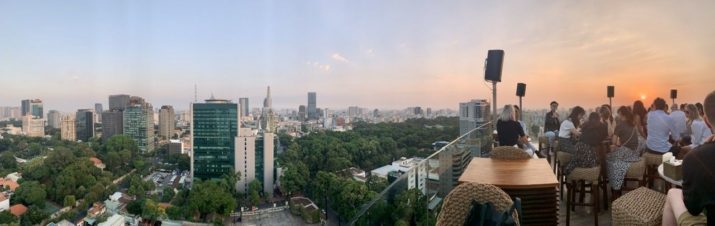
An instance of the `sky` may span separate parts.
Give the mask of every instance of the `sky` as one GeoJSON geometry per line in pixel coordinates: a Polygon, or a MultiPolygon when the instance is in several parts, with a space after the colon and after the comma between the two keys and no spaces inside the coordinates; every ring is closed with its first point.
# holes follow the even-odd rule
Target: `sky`
{"type": "Polygon", "coordinates": [[[670,89],[679,89],[679,102],[696,102],[715,89],[715,1],[509,1],[422,1],[416,0],[316,1],[132,1],[52,1],[0,0],[0,106],[19,106],[21,99],[41,98],[46,108],[69,112],[107,102],[108,95],[121,93],[142,96],[156,107],[167,104],[185,110],[193,100],[195,83],[199,99],[205,99],[212,95],[237,101],[239,97],[250,97],[251,107],[260,107],[267,86],[271,86],[274,108],[296,108],[307,103],[307,91],[317,91],[318,107],[338,109],[354,106],[393,109],[415,106],[457,109],[458,103],[476,99],[491,99],[491,85],[483,81],[484,60],[489,49],[502,49],[506,52],[502,80],[498,85],[498,105],[519,103],[514,91],[519,81],[527,84],[524,106],[528,108],[545,108],[554,99],[564,106],[594,106],[607,103],[606,85],[616,86],[615,106],[643,99],[649,104],[657,96],[668,97],[670,89]]]}

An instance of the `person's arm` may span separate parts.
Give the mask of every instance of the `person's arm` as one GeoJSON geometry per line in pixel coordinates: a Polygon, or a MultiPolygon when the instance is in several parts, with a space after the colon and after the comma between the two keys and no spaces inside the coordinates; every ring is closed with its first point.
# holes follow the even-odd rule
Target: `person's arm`
{"type": "Polygon", "coordinates": [[[691,136],[691,144],[685,147],[688,149],[692,149],[691,150],[695,148],[703,143],[704,129],[702,124],[698,123],[692,123],[691,126],[692,135],[691,136]]]}
{"type": "Polygon", "coordinates": [[[682,166],[683,178],[682,188],[684,205],[690,214],[696,216],[702,212],[701,200],[704,198],[700,196],[698,190],[702,184],[701,183],[711,179],[707,176],[701,174],[709,169],[704,169],[705,165],[704,164],[696,152],[685,155],[682,166]]]}

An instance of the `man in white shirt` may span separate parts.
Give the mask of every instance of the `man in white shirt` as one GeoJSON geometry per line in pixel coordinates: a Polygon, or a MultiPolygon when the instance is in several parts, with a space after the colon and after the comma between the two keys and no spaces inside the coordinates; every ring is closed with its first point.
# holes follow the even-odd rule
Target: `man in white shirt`
{"type": "Polygon", "coordinates": [[[688,133],[687,126],[687,120],[685,112],[685,104],[682,104],[679,110],[677,105],[673,105],[671,114],[670,115],[674,122],[675,127],[679,132],[680,137],[683,137],[689,135],[688,133]]]}
{"type": "Polygon", "coordinates": [[[680,131],[676,128],[674,120],[665,112],[666,106],[665,100],[661,98],[656,98],[654,101],[653,106],[655,110],[648,112],[647,117],[647,127],[646,152],[643,156],[646,162],[648,179],[648,187],[653,187],[654,183],[654,180],[659,178],[656,168],[658,165],[662,163],[662,155],[667,152],[673,152],[673,154],[677,156],[679,149],[677,146],[673,146],[670,142],[671,137],[677,144],[680,139],[680,131]]]}

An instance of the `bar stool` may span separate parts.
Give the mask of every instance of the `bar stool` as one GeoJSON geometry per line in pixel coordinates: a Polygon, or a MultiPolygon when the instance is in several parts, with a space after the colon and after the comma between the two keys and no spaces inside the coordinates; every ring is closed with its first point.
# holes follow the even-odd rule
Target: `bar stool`
{"type": "Polygon", "coordinates": [[[644,187],[640,187],[624,195],[613,202],[612,213],[612,225],[616,226],[625,225],[631,226],[632,225],[661,225],[663,208],[666,200],[666,195],[649,189],[644,187]]]}
{"type": "Polygon", "coordinates": [[[566,210],[567,214],[566,219],[566,225],[570,226],[570,212],[575,210],[575,206],[590,206],[593,208],[594,220],[594,225],[598,225],[598,213],[600,209],[599,196],[599,187],[601,167],[593,167],[591,168],[575,168],[567,177],[567,181],[566,185],[567,189],[567,205],[566,210]],[[581,200],[581,202],[576,203],[576,193],[581,191],[581,194],[590,193],[591,199],[591,203],[586,203],[581,200]],[[590,185],[590,189],[586,189],[587,183],[590,185]]]}
{"type": "Polygon", "coordinates": [[[662,162],[662,155],[654,154],[649,152],[645,152],[642,157],[645,159],[646,173],[645,171],[646,177],[646,184],[648,188],[654,188],[654,182],[659,179],[662,180],[659,175],[657,169],[657,168],[662,162]]]}
{"type": "Polygon", "coordinates": [[[559,147],[558,145],[554,147],[555,149],[554,171],[555,171],[560,188],[559,190],[560,196],[563,200],[563,192],[566,182],[566,175],[563,175],[563,171],[565,166],[571,161],[572,155],[571,153],[563,152],[561,152],[559,147]]]}

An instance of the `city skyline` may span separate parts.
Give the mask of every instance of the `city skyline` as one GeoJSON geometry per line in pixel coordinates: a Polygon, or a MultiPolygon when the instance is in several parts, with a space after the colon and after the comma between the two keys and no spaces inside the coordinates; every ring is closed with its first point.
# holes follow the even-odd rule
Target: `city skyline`
{"type": "Polygon", "coordinates": [[[629,104],[645,95],[646,105],[656,97],[668,98],[670,89],[679,89],[679,102],[702,102],[715,66],[709,61],[715,54],[715,30],[711,29],[715,15],[709,12],[715,2],[697,1],[687,3],[656,1],[645,4],[635,2],[603,1],[586,3],[564,2],[488,2],[458,1],[435,5],[424,2],[356,2],[262,3],[244,2],[196,3],[156,1],[92,2],[21,2],[1,1],[0,6],[0,75],[8,85],[0,100],[0,106],[18,106],[21,99],[43,99],[45,109],[68,113],[106,102],[107,95],[123,93],[144,97],[150,102],[186,110],[194,98],[194,84],[198,85],[199,102],[213,95],[238,102],[238,97],[247,97],[259,104],[268,85],[272,87],[273,104],[278,110],[306,105],[305,96],[310,90],[320,94],[318,108],[345,108],[353,105],[383,109],[400,109],[412,106],[457,109],[458,103],[476,99],[491,99],[490,85],[483,82],[483,61],[488,49],[505,49],[503,82],[498,85],[498,107],[519,101],[514,94],[517,81],[528,84],[523,104],[527,109],[546,108],[551,100],[558,100],[563,107],[594,106],[608,102],[605,90],[607,85],[616,85],[615,105],[629,104]]]}

